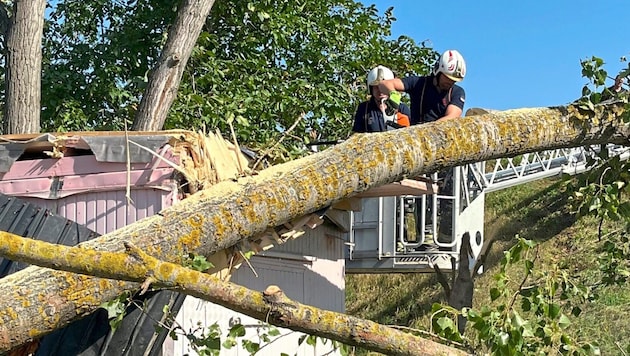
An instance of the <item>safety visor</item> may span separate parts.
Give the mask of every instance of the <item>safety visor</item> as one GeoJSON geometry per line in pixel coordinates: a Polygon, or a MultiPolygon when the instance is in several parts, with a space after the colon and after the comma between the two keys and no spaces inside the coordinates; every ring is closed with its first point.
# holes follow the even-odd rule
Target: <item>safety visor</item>
{"type": "Polygon", "coordinates": [[[441,74],[445,75],[448,78],[456,82],[460,82],[464,79],[462,77],[458,77],[444,73],[441,74]]]}

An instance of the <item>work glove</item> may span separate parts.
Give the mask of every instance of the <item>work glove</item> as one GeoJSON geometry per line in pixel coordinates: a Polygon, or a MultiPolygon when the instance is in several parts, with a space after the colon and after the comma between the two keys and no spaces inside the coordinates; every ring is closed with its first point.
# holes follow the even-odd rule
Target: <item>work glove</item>
{"type": "Polygon", "coordinates": [[[389,98],[385,101],[386,106],[385,110],[385,114],[389,116],[395,115],[399,108],[400,103],[401,99],[401,95],[398,91],[392,90],[389,94],[389,98]]]}

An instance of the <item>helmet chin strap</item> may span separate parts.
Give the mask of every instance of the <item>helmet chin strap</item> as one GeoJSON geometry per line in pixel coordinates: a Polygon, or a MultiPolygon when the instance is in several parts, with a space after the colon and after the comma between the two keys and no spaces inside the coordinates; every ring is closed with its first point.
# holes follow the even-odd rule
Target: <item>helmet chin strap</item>
{"type": "Polygon", "coordinates": [[[434,75],[433,82],[434,86],[439,89],[439,78],[442,74],[443,73],[439,72],[438,73],[434,75]]]}

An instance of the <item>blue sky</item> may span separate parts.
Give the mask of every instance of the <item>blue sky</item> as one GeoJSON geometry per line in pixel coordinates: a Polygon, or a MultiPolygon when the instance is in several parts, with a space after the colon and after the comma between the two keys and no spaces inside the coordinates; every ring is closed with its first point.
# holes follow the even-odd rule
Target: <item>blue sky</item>
{"type": "Polygon", "coordinates": [[[397,19],[393,26],[393,36],[408,35],[418,42],[429,39],[433,48],[440,52],[450,48],[459,50],[467,61],[467,76],[462,83],[467,95],[466,108],[479,107],[503,110],[515,108],[564,105],[581,96],[581,89],[589,81],[581,75],[580,61],[595,56],[602,58],[606,63],[605,68],[612,77],[629,63],[619,61],[622,56],[630,57],[630,25],[627,21],[627,15],[630,11],[630,0],[605,0],[597,1],[575,0],[487,1],[455,0],[442,2],[434,1],[404,0],[376,1],[364,0],[364,4],[375,4],[381,13],[390,6],[394,6],[394,15],[397,19]]]}

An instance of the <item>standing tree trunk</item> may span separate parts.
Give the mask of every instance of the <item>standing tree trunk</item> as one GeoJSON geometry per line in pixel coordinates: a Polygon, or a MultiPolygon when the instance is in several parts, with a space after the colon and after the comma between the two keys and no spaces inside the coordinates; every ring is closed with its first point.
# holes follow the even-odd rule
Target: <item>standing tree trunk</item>
{"type": "Polygon", "coordinates": [[[185,67],[207,17],[214,3],[214,0],[183,0],[179,9],[175,21],[168,34],[168,38],[157,64],[151,73],[148,84],[140,103],[132,128],[137,131],[153,131],[162,129],[168,113],[176,95],[185,67]]]}
{"type": "Polygon", "coordinates": [[[44,15],[46,0],[14,0],[12,14],[6,29],[6,67],[5,90],[6,100],[4,114],[3,130],[4,134],[38,133],[40,129],[42,42],[44,15]]]}
{"type": "MultiPolygon", "coordinates": [[[[235,182],[225,181],[203,190],[159,213],[80,245],[83,249],[96,248],[103,251],[120,251],[124,240],[128,241],[152,256],[166,261],[178,263],[189,253],[207,255],[245,242],[248,237],[262,233],[268,229],[328,206],[342,199],[374,187],[465,163],[512,156],[542,150],[612,142],[627,145],[630,141],[630,124],[623,121],[628,114],[621,102],[597,107],[594,111],[582,112],[573,106],[554,108],[521,109],[428,124],[375,134],[358,134],[337,146],[301,159],[267,169],[254,176],[242,178],[235,182]]],[[[102,303],[140,285],[135,283],[101,279],[32,266],[0,279],[0,291],[6,291],[0,302],[0,353],[65,326],[71,321],[94,311],[102,303]]],[[[124,261],[111,261],[112,268],[124,268],[124,261]]]]}

